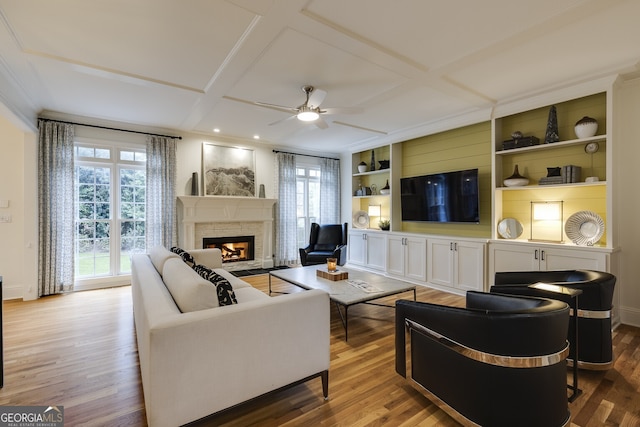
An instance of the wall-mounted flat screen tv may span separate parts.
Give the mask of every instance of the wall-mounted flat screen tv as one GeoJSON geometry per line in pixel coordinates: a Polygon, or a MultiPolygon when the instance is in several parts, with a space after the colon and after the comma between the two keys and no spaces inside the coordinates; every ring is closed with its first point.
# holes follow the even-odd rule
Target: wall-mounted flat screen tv
{"type": "Polygon", "coordinates": [[[479,223],[479,195],[478,168],[458,171],[448,172],[413,177],[401,178],[401,209],[403,221],[447,222],[464,223],[479,223]]]}

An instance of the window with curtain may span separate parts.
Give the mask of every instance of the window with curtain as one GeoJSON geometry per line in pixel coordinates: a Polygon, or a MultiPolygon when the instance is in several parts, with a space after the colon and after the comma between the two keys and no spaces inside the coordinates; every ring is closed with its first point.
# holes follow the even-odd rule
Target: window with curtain
{"type": "Polygon", "coordinates": [[[306,165],[296,164],[296,193],[297,227],[297,247],[304,247],[308,243],[310,232],[311,223],[315,222],[319,222],[320,212],[320,169],[319,165],[306,165]]]}
{"type": "Polygon", "coordinates": [[[276,156],[276,188],[278,192],[276,227],[276,265],[282,265],[298,263],[298,248],[304,246],[308,243],[310,226],[313,221],[322,224],[334,224],[340,222],[340,164],[338,159],[321,158],[278,152],[276,156]]]}
{"type": "Polygon", "coordinates": [[[74,190],[75,232],[75,275],[76,287],[80,289],[95,287],[98,280],[130,273],[130,258],[132,254],[145,252],[146,151],[144,146],[124,147],[114,143],[91,144],[77,141],[74,148],[75,158],[74,190]]]}

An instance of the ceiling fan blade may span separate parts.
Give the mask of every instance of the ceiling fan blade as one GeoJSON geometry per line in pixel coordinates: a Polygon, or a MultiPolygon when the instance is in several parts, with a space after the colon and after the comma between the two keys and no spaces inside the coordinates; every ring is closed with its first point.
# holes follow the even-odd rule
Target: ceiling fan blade
{"type": "Polygon", "coordinates": [[[298,108],[289,107],[280,105],[267,103],[256,101],[252,104],[262,107],[273,109],[278,111],[282,111],[290,113],[296,113],[298,112],[298,108]]]}
{"type": "Polygon", "coordinates": [[[352,108],[330,108],[324,109],[320,112],[327,114],[359,114],[364,112],[364,108],[354,107],[352,108]]]}
{"type": "Polygon", "coordinates": [[[297,108],[293,108],[274,104],[262,103],[263,102],[250,101],[238,98],[227,96],[223,96],[224,99],[230,100],[236,102],[257,106],[283,112],[290,113],[295,113],[298,111],[297,108]]]}
{"type": "Polygon", "coordinates": [[[268,124],[271,126],[279,124],[283,122],[288,121],[297,117],[294,115],[287,117],[276,121],[268,124]]]}
{"type": "Polygon", "coordinates": [[[308,106],[319,107],[324,100],[327,94],[327,92],[323,90],[315,88],[314,88],[309,97],[308,106]]]}
{"type": "Polygon", "coordinates": [[[320,116],[318,119],[313,122],[317,127],[321,129],[325,129],[328,128],[328,125],[326,121],[320,116]]]}

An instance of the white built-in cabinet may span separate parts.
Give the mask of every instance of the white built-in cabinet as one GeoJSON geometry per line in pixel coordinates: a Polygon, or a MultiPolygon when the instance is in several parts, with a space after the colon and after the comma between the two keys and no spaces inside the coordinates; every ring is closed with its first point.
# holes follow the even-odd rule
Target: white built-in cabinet
{"type": "Polygon", "coordinates": [[[383,271],[386,269],[386,236],[381,232],[377,232],[373,230],[364,230],[352,229],[348,234],[348,259],[350,264],[365,267],[376,270],[383,271]]]}
{"type": "Polygon", "coordinates": [[[392,277],[406,280],[413,283],[429,286],[458,294],[462,294],[468,290],[482,290],[485,284],[486,240],[478,239],[449,239],[437,236],[364,229],[354,229],[349,232],[348,250],[348,266],[375,271],[392,277]]]}
{"type": "Polygon", "coordinates": [[[387,274],[402,278],[406,278],[426,282],[427,239],[424,237],[399,234],[389,234],[387,238],[387,274]]]}
{"type": "Polygon", "coordinates": [[[559,247],[559,245],[538,245],[527,243],[505,242],[490,242],[489,247],[489,285],[493,285],[495,272],[514,271],[538,271],[555,270],[586,269],[602,271],[610,271],[610,251],[603,248],[597,248],[559,247]]]}
{"type": "Polygon", "coordinates": [[[485,243],[459,239],[451,239],[429,238],[427,248],[427,281],[432,284],[462,291],[472,290],[483,291],[484,285],[485,243]]]}

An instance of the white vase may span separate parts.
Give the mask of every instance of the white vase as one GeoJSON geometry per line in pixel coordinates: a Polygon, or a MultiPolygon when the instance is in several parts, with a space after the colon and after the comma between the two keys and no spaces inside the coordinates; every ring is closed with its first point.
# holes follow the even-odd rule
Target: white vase
{"type": "Polygon", "coordinates": [[[574,129],[576,136],[580,139],[595,136],[598,129],[598,124],[596,120],[592,118],[585,116],[576,123],[574,129]]]}

